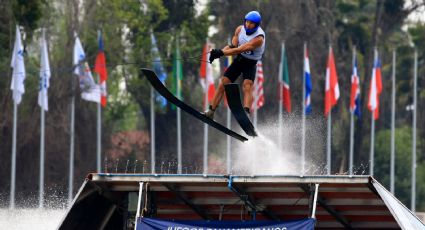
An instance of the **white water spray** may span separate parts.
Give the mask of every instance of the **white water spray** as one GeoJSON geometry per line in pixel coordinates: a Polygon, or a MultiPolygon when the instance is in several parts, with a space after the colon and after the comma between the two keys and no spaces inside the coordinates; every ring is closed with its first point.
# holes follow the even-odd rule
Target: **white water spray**
{"type": "Polygon", "coordinates": [[[60,221],[65,213],[65,210],[61,209],[41,209],[35,208],[33,209],[0,209],[0,229],[17,230],[25,229],[42,230],[50,230],[57,229],[60,221]]]}
{"type": "MultiPolygon", "coordinates": [[[[283,131],[279,135],[279,129],[276,122],[269,122],[258,126],[257,131],[259,135],[255,138],[252,138],[248,141],[244,143],[238,143],[232,152],[233,156],[233,167],[232,174],[241,175],[294,175],[317,174],[317,168],[321,168],[320,161],[315,160],[315,158],[306,158],[306,163],[307,167],[305,172],[301,172],[301,159],[300,155],[301,137],[301,123],[299,119],[291,118],[287,118],[283,125],[283,131]],[[281,145],[279,148],[279,138],[281,145]]],[[[313,126],[309,130],[319,137],[324,136],[319,125],[313,126]]]]}

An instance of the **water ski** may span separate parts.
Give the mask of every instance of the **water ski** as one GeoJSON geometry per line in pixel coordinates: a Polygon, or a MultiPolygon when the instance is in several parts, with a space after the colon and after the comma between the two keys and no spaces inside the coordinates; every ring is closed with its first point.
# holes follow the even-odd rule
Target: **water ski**
{"type": "Polygon", "coordinates": [[[239,85],[234,83],[230,83],[232,84],[227,84],[224,86],[225,88],[226,97],[227,101],[232,113],[239,124],[240,125],[247,135],[255,137],[257,134],[243,107],[242,105],[239,87],[239,85]]]}
{"type": "Polygon", "coordinates": [[[153,70],[145,68],[141,68],[143,73],[151,84],[156,90],[160,94],[165,98],[171,103],[198,119],[211,126],[226,134],[243,142],[248,140],[247,138],[231,130],[209,118],[205,116],[205,115],[194,109],[190,106],[186,104],[173,95],[162,83],[158,78],[157,74],[153,70]]]}

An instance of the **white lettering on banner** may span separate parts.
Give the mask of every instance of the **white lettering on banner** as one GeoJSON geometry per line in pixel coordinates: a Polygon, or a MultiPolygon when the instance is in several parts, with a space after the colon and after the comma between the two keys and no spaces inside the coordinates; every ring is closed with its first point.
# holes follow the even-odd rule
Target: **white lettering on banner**
{"type": "MultiPolygon", "coordinates": [[[[206,228],[205,230],[287,230],[287,228],[285,227],[255,227],[251,228],[206,228]]],[[[167,230],[204,230],[202,227],[198,228],[194,227],[189,227],[173,226],[169,226],[168,225],[167,230]]]]}

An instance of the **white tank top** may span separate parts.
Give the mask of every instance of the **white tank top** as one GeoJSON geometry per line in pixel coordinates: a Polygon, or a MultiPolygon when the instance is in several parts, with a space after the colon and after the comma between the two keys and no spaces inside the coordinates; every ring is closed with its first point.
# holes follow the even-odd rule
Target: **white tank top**
{"type": "Polygon", "coordinates": [[[249,59],[254,60],[259,60],[261,59],[265,49],[265,33],[260,26],[256,32],[250,35],[247,35],[244,27],[243,25],[239,33],[238,40],[238,46],[240,46],[248,42],[258,36],[261,35],[263,36],[263,42],[261,46],[251,51],[248,51],[241,53],[242,56],[249,59]]]}

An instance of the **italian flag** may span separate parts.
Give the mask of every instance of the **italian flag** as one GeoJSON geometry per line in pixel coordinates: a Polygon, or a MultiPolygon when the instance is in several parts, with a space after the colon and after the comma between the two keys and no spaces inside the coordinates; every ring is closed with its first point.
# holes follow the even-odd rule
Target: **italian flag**
{"type": "Polygon", "coordinates": [[[281,57],[281,62],[279,66],[279,73],[280,97],[280,101],[285,108],[288,113],[292,112],[291,111],[290,87],[289,80],[289,74],[288,69],[287,58],[284,44],[282,44],[281,57]]]}

